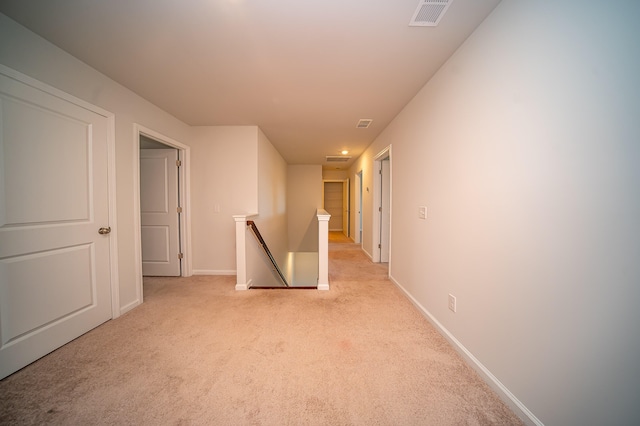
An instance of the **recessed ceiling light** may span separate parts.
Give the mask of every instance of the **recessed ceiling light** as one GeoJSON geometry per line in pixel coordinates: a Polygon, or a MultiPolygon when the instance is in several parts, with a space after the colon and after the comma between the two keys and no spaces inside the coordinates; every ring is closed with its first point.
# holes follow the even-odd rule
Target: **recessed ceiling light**
{"type": "Polygon", "coordinates": [[[342,155],[346,155],[350,152],[347,150],[342,150],[341,153],[342,155]]]}

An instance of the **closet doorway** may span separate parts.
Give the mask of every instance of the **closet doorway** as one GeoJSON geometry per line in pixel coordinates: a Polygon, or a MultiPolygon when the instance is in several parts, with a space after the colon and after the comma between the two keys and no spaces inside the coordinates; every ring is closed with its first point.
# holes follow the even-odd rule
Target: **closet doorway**
{"type": "MultiPolygon", "coordinates": [[[[136,285],[137,299],[132,306],[143,301],[143,268],[145,275],[165,275],[165,273],[149,273],[142,263],[149,260],[149,249],[143,256],[143,212],[149,203],[150,196],[147,192],[144,180],[149,180],[149,176],[143,177],[145,167],[155,163],[154,168],[163,169],[158,164],[179,161],[176,180],[178,203],[175,207],[175,211],[179,214],[178,223],[178,239],[175,245],[174,253],[162,257],[176,257],[179,261],[179,276],[187,277],[192,275],[191,249],[190,196],[190,147],[151,129],[142,126],[134,123],[134,138],[135,156],[134,160],[136,181],[134,185],[134,227],[137,231],[134,240],[135,245],[134,250],[137,281],[136,285]],[[177,160],[168,158],[159,162],[155,160],[144,166],[145,151],[151,151],[154,145],[159,151],[166,150],[177,155],[177,160]]],[[[167,199],[167,207],[161,210],[173,210],[173,206],[168,208],[170,195],[160,195],[160,199],[167,199]]],[[[173,182],[173,178],[166,180],[173,182]]]]}
{"type": "Polygon", "coordinates": [[[323,207],[331,216],[329,223],[329,231],[338,231],[344,234],[345,236],[350,237],[349,204],[349,179],[343,180],[323,180],[323,207]]]}

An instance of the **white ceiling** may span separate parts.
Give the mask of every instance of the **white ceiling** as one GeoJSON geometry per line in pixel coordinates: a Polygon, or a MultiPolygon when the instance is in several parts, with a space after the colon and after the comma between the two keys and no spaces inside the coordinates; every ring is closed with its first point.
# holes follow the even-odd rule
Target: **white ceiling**
{"type": "MultiPolygon", "coordinates": [[[[420,0],[13,0],[0,0],[0,11],[190,125],[258,125],[289,164],[326,164],[325,155],[339,155],[344,148],[356,159],[496,6],[500,0],[454,0],[437,27],[408,27],[420,0]],[[374,119],[369,129],[356,129],[360,118],[374,119]]],[[[342,163],[329,168],[346,168],[350,163],[342,163]]]]}

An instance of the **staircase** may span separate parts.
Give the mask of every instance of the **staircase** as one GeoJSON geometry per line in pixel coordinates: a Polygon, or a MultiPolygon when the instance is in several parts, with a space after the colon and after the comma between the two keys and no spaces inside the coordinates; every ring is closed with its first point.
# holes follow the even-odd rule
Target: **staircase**
{"type": "Polygon", "coordinates": [[[272,252],[259,230],[255,221],[248,218],[258,217],[258,214],[242,215],[235,215],[236,227],[236,253],[237,277],[236,290],[246,290],[251,288],[308,289],[329,290],[328,273],[328,223],[330,216],[325,210],[319,209],[316,213],[318,228],[318,252],[272,252]]]}

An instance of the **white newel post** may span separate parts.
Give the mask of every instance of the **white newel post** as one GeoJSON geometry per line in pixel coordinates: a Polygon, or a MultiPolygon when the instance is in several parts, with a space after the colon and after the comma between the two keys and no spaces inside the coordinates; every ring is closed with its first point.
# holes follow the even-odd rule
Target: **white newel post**
{"type": "Polygon", "coordinates": [[[247,279],[246,248],[246,227],[247,217],[253,215],[234,215],[233,217],[236,223],[236,274],[237,276],[235,290],[248,290],[252,281],[247,279]]]}
{"type": "Polygon", "coordinates": [[[318,279],[317,290],[329,290],[328,265],[328,228],[331,215],[326,210],[318,209],[317,214],[319,235],[318,246],[318,279]]]}

